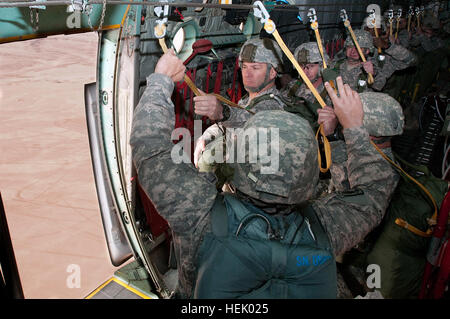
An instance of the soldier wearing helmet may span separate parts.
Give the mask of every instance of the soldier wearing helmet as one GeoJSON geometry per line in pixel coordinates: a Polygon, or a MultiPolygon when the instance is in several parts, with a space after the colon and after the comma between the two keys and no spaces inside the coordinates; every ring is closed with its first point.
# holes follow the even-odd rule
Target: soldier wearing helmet
{"type": "MultiPolygon", "coordinates": [[[[316,42],[307,42],[309,43],[304,43],[297,47],[294,52],[294,56],[308,78],[319,93],[321,93],[326,90],[323,85],[323,79],[322,75],[323,67],[323,61],[321,53],[320,53],[316,42]]],[[[298,80],[292,80],[287,86],[283,92],[283,96],[289,97],[294,96],[302,98],[311,103],[315,103],[315,98],[307,86],[302,82],[298,80]]],[[[324,52],[325,63],[329,66],[330,64],[330,57],[324,52]]]]}
{"type": "Polygon", "coordinates": [[[368,31],[362,30],[354,30],[355,37],[367,61],[362,63],[359,53],[351,36],[347,35],[344,45],[346,59],[340,61],[336,61],[336,68],[343,79],[344,83],[349,84],[351,88],[359,92],[370,90],[367,83],[368,75],[369,73],[375,76],[376,70],[374,67],[373,59],[369,58],[369,54],[373,53],[374,49],[372,37],[368,31]]]}
{"type": "Polygon", "coordinates": [[[382,54],[378,55],[373,44],[373,39],[369,32],[362,30],[355,30],[355,35],[367,62],[363,63],[360,60],[359,54],[353,43],[352,37],[348,36],[345,42],[345,47],[347,59],[336,63],[343,78],[351,87],[359,92],[370,91],[382,91],[387,81],[396,71],[405,69],[415,64],[417,60],[416,56],[410,51],[398,44],[394,43],[393,38],[382,54]],[[372,74],[374,78],[373,84],[369,85],[367,79],[368,72],[372,74]],[[374,55],[369,56],[369,53],[374,55]]]}
{"type": "MultiPolygon", "coordinates": [[[[242,74],[243,85],[248,94],[241,99],[238,104],[255,113],[264,110],[282,109],[286,106],[280,97],[280,93],[275,85],[275,79],[282,68],[282,53],[281,49],[275,41],[267,38],[254,38],[245,42],[240,50],[239,59],[239,63],[242,74]]],[[[210,119],[220,121],[220,124],[210,126],[198,140],[196,144],[194,155],[194,162],[197,167],[198,161],[208,142],[221,135],[220,126],[229,127],[242,127],[252,114],[244,110],[230,107],[219,102],[215,96],[212,95],[194,96],[195,108],[195,114],[208,116],[210,119]]]]}
{"type": "MultiPolygon", "coordinates": [[[[327,53],[324,51],[324,56],[325,62],[328,68],[324,71],[323,59],[316,42],[308,42],[300,45],[294,51],[294,56],[304,72],[315,88],[324,100],[327,105],[331,105],[331,101],[324,87],[324,81],[334,81],[338,74],[330,65],[331,61],[327,53]]],[[[314,131],[318,129],[317,120],[317,110],[321,107],[312,92],[304,82],[299,79],[294,79],[288,83],[285,89],[283,89],[282,94],[288,106],[285,110],[295,113],[309,121],[314,131]]]]}
{"type": "MultiPolygon", "coordinates": [[[[278,129],[279,134],[272,135],[262,143],[279,146],[275,153],[279,161],[278,170],[263,174],[261,152],[254,162],[246,155],[242,163],[237,163],[233,183],[237,190],[235,194],[220,198],[215,186],[215,180],[211,174],[200,173],[189,163],[176,164],[171,158],[171,133],[175,119],[174,106],[170,99],[175,82],[182,79],[185,67],[170,49],[156,65],[155,72],[147,78],[147,86],[135,110],[130,144],[133,150],[133,158],[141,185],[159,212],[168,222],[172,230],[179,277],[175,296],[183,298],[198,297],[249,296],[256,290],[268,298],[279,297],[278,292],[282,291],[285,298],[299,297],[336,296],[336,275],[333,258],[354,246],[373,228],[381,222],[387,201],[384,185],[384,172],[390,167],[371,147],[367,130],[363,126],[363,111],[359,96],[338,78],[339,98],[330,87],[326,87],[332,99],[337,117],[342,125],[347,147],[350,187],[358,190],[359,194],[330,194],[325,198],[309,203],[314,196],[314,191],[318,178],[317,147],[313,133],[307,121],[290,113],[278,110],[259,112],[246,123],[245,130],[278,129]],[[238,233],[247,235],[240,237],[241,244],[253,237],[257,245],[294,245],[301,249],[320,248],[323,254],[332,257],[318,268],[296,268],[297,272],[307,275],[297,279],[314,276],[316,280],[299,285],[285,281],[277,277],[284,260],[289,267],[297,261],[280,258],[272,259],[272,254],[281,250],[254,250],[257,260],[244,256],[237,260],[231,273],[229,266],[225,271],[220,267],[221,261],[208,259],[226,252],[220,243],[230,243],[231,251],[235,246],[238,233]],[[236,234],[228,236],[228,224],[233,231],[237,221],[230,218],[246,211],[256,214],[262,226],[249,219],[241,220],[236,234]],[[271,261],[260,263],[250,273],[258,273],[257,284],[253,285],[251,278],[242,277],[244,264],[256,262],[269,256],[271,261]],[[217,237],[217,223],[211,223],[218,218],[223,221],[220,231],[226,231],[221,238],[217,237]],[[267,226],[271,219],[280,221],[274,229],[267,226]],[[290,232],[274,232],[285,226],[290,232]],[[307,241],[313,245],[304,248],[303,240],[307,241]],[[287,290],[285,285],[294,285],[296,289],[287,290]],[[300,212],[307,207],[308,211],[304,217],[300,212]],[[286,242],[284,235],[294,241],[286,242]],[[227,289],[231,283],[234,289],[227,289]]],[[[249,145],[249,149],[255,149],[255,145],[249,145]]]]}
{"type": "MultiPolygon", "coordinates": [[[[392,137],[403,133],[404,121],[404,115],[401,105],[393,98],[387,94],[374,92],[364,92],[359,94],[361,99],[364,112],[363,126],[366,128],[370,138],[385,155],[394,160],[390,142],[392,137]]],[[[332,149],[332,164],[330,168],[330,172],[333,177],[330,184],[328,192],[336,191],[341,192],[346,192],[350,190],[351,186],[348,170],[348,159],[347,155],[346,144],[344,140],[339,140],[330,142],[332,149]]],[[[345,262],[347,259],[340,256],[338,259],[341,264],[338,268],[338,298],[352,298],[352,294],[349,288],[346,284],[341,270],[349,266],[354,267],[354,265],[349,265],[345,262]]],[[[393,194],[400,179],[398,174],[391,166],[384,171],[380,173],[385,175],[385,191],[388,196],[388,203],[393,194]]],[[[318,122],[322,124],[327,135],[337,129],[334,110],[318,110],[319,116],[318,122]]],[[[359,273],[352,271],[346,271],[345,274],[354,273],[359,273]]],[[[363,247],[368,245],[358,243],[363,247]]],[[[365,269],[360,271],[364,273],[365,269]]]]}

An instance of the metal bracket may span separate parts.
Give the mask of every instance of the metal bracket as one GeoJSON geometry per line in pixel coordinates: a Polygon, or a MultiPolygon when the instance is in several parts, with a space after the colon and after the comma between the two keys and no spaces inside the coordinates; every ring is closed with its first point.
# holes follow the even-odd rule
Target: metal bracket
{"type": "Polygon", "coordinates": [[[392,23],[393,17],[393,11],[394,10],[390,9],[388,11],[388,18],[390,23],[392,23]]]}
{"type": "Polygon", "coordinates": [[[261,1],[255,1],[254,4],[253,12],[254,16],[259,19],[262,24],[264,24],[264,28],[269,35],[275,31],[275,26],[274,22],[270,19],[270,15],[261,1]]]}
{"type": "Polygon", "coordinates": [[[340,13],[340,17],[342,20],[344,24],[344,26],[349,27],[350,23],[348,19],[348,16],[345,9],[341,9],[340,13]]]}
{"type": "Polygon", "coordinates": [[[397,10],[397,16],[396,17],[398,21],[401,17],[402,15],[402,9],[401,8],[397,10]]]}
{"type": "Polygon", "coordinates": [[[409,6],[408,15],[409,16],[414,16],[414,10],[413,6],[409,6]]]}
{"type": "MultiPolygon", "coordinates": [[[[164,5],[164,7],[160,6],[156,6],[154,9],[154,12],[157,17],[161,19],[156,19],[156,24],[160,27],[158,28],[155,27],[154,33],[155,31],[155,37],[159,39],[164,38],[166,34],[166,25],[168,21],[169,9],[169,5],[164,5]]],[[[170,1],[166,0],[161,0],[161,2],[169,3],[168,2],[170,1]]]]}
{"type": "Polygon", "coordinates": [[[89,13],[91,12],[92,8],[92,6],[90,5],[88,0],[71,0],[71,4],[68,6],[69,10],[69,12],[79,11],[82,13],[86,12],[89,13]]]}
{"type": "Polygon", "coordinates": [[[253,8],[253,15],[261,20],[261,23],[265,24],[270,18],[270,16],[268,12],[261,1],[255,1],[254,4],[256,7],[253,8]]]}
{"type": "Polygon", "coordinates": [[[311,27],[313,30],[317,30],[318,29],[318,25],[316,12],[314,8],[310,8],[307,15],[309,19],[311,24],[311,27]]]}
{"type": "Polygon", "coordinates": [[[415,12],[416,16],[419,16],[420,14],[420,8],[419,7],[415,7],[415,12]]]}
{"type": "MultiPolygon", "coordinates": [[[[30,10],[31,8],[36,9],[40,9],[45,10],[46,8],[46,6],[42,5],[36,5],[32,6],[29,6],[30,10]]],[[[33,2],[46,2],[46,0],[36,0],[33,2]]]]}
{"type": "Polygon", "coordinates": [[[376,28],[376,14],[374,9],[373,9],[367,13],[369,13],[368,19],[368,23],[374,28],[376,28]]]}

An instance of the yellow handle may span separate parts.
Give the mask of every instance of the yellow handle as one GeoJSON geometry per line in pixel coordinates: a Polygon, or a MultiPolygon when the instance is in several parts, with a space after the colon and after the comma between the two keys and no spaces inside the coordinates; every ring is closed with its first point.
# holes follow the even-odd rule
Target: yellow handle
{"type": "Polygon", "coordinates": [[[319,31],[318,29],[314,29],[315,33],[316,39],[321,56],[322,56],[324,70],[325,69],[327,68],[326,60],[324,54],[323,48],[319,31]]]}
{"type": "Polygon", "coordinates": [[[400,19],[397,19],[396,28],[396,30],[395,39],[399,38],[398,37],[399,29],[399,25],[400,19]]]}
{"type": "Polygon", "coordinates": [[[411,15],[409,15],[408,18],[408,23],[407,30],[409,33],[410,29],[411,19],[411,15]]]}
{"type": "MultiPolygon", "coordinates": [[[[311,82],[306,75],[289,49],[286,45],[276,29],[273,31],[273,35],[279,45],[288,58],[294,66],[300,75],[302,79],[310,90],[323,109],[326,105],[326,104],[311,82]]],[[[318,132],[315,134],[317,139],[319,131],[322,136],[325,151],[326,161],[326,168],[322,168],[321,164],[321,160],[320,151],[318,150],[319,155],[318,156],[319,165],[320,171],[324,173],[328,171],[331,164],[331,148],[328,140],[324,134],[323,129],[323,125],[320,125],[318,132]]],[[[273,26],[273,23],[269,23],[270,26],[273,26]]]]}
{"type": "MultiPolygon", "coordinates": [[[[376,26],[374,26],[374,30],[376,38],[379,38],[378,32],[376,26]]],[[[381,47],[378,46],[377,49],[378,49],[378,53],[381,54],[382,52],[381,47]]]]}

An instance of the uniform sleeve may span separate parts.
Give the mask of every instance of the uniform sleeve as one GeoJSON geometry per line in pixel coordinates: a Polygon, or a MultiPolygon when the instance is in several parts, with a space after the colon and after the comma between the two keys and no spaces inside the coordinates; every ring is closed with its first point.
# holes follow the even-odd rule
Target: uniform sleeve
{"type": "Polygon", "coordinates": [[[331,179],[331,188],[336,191],[344,191],[350,188],[348,180],[347,165],[347,153],[344,141],[341,140],[337,141],[330,142],[332,158],[332,163],[330,167],[331,179]]]}
{"type": "MultiPolygon", "coordinates": [[[[177,164],[181,158],[179,150],[172,141],[172,134],[175,122],[174,106],[170,98],[174,87],[172,80],[167,76],[159,74],[151,74],[147,80],[147,86],[134,112],[133,123],[130,142],[133,152],[133,160],[137,170],[140,183],[160,214],[167,220],[173,231],[182,234],[194,231],[201,225],[212,206],[217,193],[215,187],[215,177],[209,173],[198,173],[190,161],[188,156],[184,156],[185,161],[177,164]]],[[[179,148],[182,140],[177,144],[179,148]]]]}
{"type": "Polygon", "coordinates": [[[388,79],[392,76],[395,71],[402,70],[414,65],[417,63],[417,59],[416,55],[404,47],[397,44],[393,44],[385,51],[386,57],[383,67],[379,70],[377,75],[374,80],[374,84],[372,86],[373,90],[381,91],[385,85],[388,79]]]}
{"type": "Polygon", "coordinates": [[[322,224],[326,230],[335,255],[340,255],[356,245],[375,227],[381,222],[392,194],[392,189],[384,186],[391,181],[393,172],[389,163],[381,157],[370,143],[368,132],[363,127],[344,130],[344,134],[348,157],[347,162],[347,170],[350,189],[344,192],[335,192],[314,202],[313,207],[322,224]]]}

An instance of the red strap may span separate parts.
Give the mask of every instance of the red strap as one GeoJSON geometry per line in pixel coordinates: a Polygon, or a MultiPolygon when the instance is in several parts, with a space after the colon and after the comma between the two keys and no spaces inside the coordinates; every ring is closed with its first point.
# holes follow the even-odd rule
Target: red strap
{"type": "Polygon", "coordinates": [[[205,93],[209,93],[209,82],[210,78],[212,75],[211,64],[208,64],[207,72],[206,76],[205,93]]]}
{"type": "Polygon", "coordinates": [[[220,61],[218,64],[217,68],[215,84],[214,91],[215,92],[213,93],[220,94],[221,85],[222,79],[223,65],[223,61],[220,61]]]}

